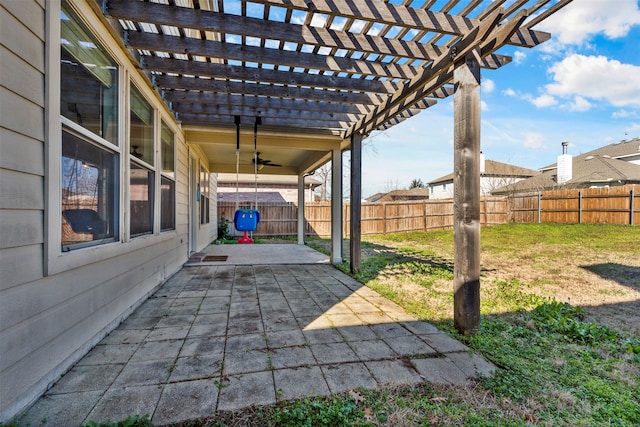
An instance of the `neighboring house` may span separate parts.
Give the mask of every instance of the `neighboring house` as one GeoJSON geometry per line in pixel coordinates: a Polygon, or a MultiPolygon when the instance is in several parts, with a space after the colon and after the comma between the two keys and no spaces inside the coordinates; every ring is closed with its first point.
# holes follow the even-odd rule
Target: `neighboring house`
{"type": "Polygon", "coordinates": [[[377,203],[399,201],[406,201],[425,200],[429,199],[429,188],[412,188],[414,189],[402,190],[393,190],[387,193],[377,193],[373,195],[366,199],[367,202],[373,202],[377,203]]]}
{"type": "Polygon", "coordinates": [[[497,189],[493,194],[504,194],[530,192],[564,188],[584,188],[618,186],[630,184],[640,183],[640,138],[614,143],[574,157],[565,153],[559,156],[559,162],[541,168],[541,174],[510,186],[497,189]],[[568,162],[563,169],[563,161],[568,162]],[[557,169],[559,163],[562,170],[557,169]]]}
{"type": "MultiPolygon", "coordinates": [[[[481,162],[485,164],[481,168],[481,175],[480,182],[481,196],[490,196],[495,189],[507,186],[508,187],[518,182],[537,175],[541,172],[492,160],[485,160],[481,156],[481,162]]],[[[431,199],[453,198],[454,193],[453,172],[428,183],[431,199]]]]}
{"type": "MultiPolygon", "coordinates": [[[[257,191],[258,203],[298,203],[298,177],[289,175],[271,175],[257,174],[257,191]]],[[[218,202],[254,202],[256,198],[256,179],[255,175],[247,174],[239,174],[238,185],[236,194],[236,174],[228,173],[218,173],[218,202]]],[[[314,190],[321,185],[320,181],[310,176],[304,177],[305,189],[305,202],[311,202],[315,201],[315,195],[314,190]]]]}

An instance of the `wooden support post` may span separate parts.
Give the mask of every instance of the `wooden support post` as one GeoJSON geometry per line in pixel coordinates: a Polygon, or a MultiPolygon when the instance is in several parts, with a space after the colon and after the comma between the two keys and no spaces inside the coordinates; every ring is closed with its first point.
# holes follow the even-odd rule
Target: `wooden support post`
{"type": "Polygon", "coordinates": [[[538,203],[537,211],[538,215],[538,223],[541,223],[541,214],[542,210],[541,206],[542,196],[540,192],[539,191],[537,199],[538,203]]]}
{"type": "Polygon", "coordinates": [[[481,127],[480,116],[480,66],[473,54],[469,54],[457,66],[454,72],[455,93],[454,98],[454,292],[454,326],[463,334],[468,336],[478,329],[480,321],[480,152],[480,131],[481,127]]]}
{"type": "Polygon", "coordinates": [[[331,250],[331,262],[334,264],[340,264],[342,261],[342,246],[343,242],[342,221],[342,153],[340,147],[333,148],[332,155],[331,188],[331,250]]]}
{"type": "Polygon", "coordinates": [[[633,185],[630,192],[630,225],[634,225],[634,202],[635,204],[634,197],[634,193],[635,185],[633,185]]]}
{"type": "Polygon", "coordinates": [[[303,174],[298,176],[298,205],[297,226],[298,244],[303,245],[305,244],[305,217],[304,213],[305,207],[305,175],[303,174]]]}
{"type": "Polygon", "coordinates": [[[578,192],[578,223],[581,224],[582,222],[583,205],[582,192],[580,189],[578,192]]]}
{"type": "Polygon", "coordinates": [[[361,154],[362,148],[362,135],[358,133],[352,135],[351,140],[350,203],[350,271],[355,274],[361,270],[361,186],[362,182],[361,178],[362,158],[361,154]]]}

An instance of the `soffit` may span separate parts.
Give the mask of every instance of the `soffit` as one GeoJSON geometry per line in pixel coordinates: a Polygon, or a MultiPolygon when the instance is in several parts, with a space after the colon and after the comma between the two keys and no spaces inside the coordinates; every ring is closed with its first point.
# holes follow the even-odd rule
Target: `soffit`
{"type": "MultiPolygon", "coordinates": [[[[511,57],[498,53],[503,46],[533,47],[549,39],[550,34],[534,30],[534,26],[567,4],[572,0],[422,0],[386,1],[342,0],[172,0],[133,1],[128,0],[95,1],[131,55],[181,123],[187,127],[233,127],[235,116],[240,117],[242,130],[250,132],[256,117],[261,117],[262,129],[282,133],[302,131],[347,140],[354,132],[367,136],[373,131],[387,129],[434,105],[438,100],[453,94],[453,69],[471,53],[485,69],[496,69],[510,62],[511,57]]],[[[298,163],[290,168],[299,172],[302,164],[298,163]]],[[[319,160],[318,152],[309,155],[319,160]]]]}

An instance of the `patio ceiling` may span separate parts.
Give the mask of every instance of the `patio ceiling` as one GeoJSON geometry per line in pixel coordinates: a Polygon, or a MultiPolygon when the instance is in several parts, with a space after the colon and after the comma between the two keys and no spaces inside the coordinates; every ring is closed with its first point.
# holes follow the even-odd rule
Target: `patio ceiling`
{"type": "Polygon", "coordinates": [[[235,135],[234,116],[240,116],[243,130],[242,143],[250,157],[242,162],[252,172],[253,126],[256,117],[261,117],[259,148],[261,156],[284,166],[264,168],[264,173],[305,173],[329,158],[327,143],[347,148],[352,134],[369,135],[372,131],[386,129],[411,117],[453,93],[453,71],[457,61],[472,52],[485,69],[496,69],[511,62],[511,58],[496,52],[505,45],[531,48],[549,39],[550,35],[531,28],[572,0],[407,0],[399,1],[329,0],[163,0],[142,1],[121,0],[95,0],[115,32],[186,130],[188,142],[199,144],[212,161],[211,170],[217,172],[235,171],[235,135]]]}

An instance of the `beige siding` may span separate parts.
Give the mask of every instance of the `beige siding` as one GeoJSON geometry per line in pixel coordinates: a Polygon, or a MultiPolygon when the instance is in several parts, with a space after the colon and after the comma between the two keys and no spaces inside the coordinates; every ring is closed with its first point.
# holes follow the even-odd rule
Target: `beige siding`
{"type": "Polygon", "coordinates": [[[42,106],[43,99],[42,96],[44,90],[43,86],[42,71],[34,68],[3,46],[0,50],[0,76],[2,76],[2,84],[9,90],[20,95],[36,105],[42,106]]]}
{"type": "Polygon", "coordinates": [[[11,129],[16,132],[29,137],[39,140],[44,140],[44,124],[43,107],[33,103],[13,92],[1,86],[0,91],[0,99],[2,99],[0,106],[0,127],[11,129]]]}
{"type": "MultiPolygon", "coordinates": [[[[48,234],[45,229],[44,213],[57,208],[57,199],[47,206],[45,190],[45,159],[56,152],[47,153],[45,126],[48,115],[45,109],[45,13],[43,0],[0,0],[0,320],[0,423],[9,419],[37,398],[99,340],[111,330],[155,289],[182,266],[188,255],[189,204],[188,175],[188,149],[179,128],[157,98],[150,101],[163,112],[163,118],[177,134],[176,189],[176,230],[104,246],[118,249],[105,258],[103,248],[80,249],[64,256],[72,256],[91,253],[93,261],[46,276],[44,268],[46,258],[45,245],[48,234]]],[[[216,227],[212,217],[212,226],[199,228],[198,237],[204,245],[216,227]]],[[[118,58],[131,72],[135,72],[123,53],[118,58]]],[[[98,34],[105,35],[109,32],[98,27],[98,34]]],[[[54,249],[58,249],[60,242],[52,242],[54,249]]],[[[59,147],[59,141],[52,141],[53,145],[59,147]]],[[[145,94],[150,97],[151,91],[146,89],[145,94]]],[[[83,12],[91,10],[83,5],[83,12]]],[[[52,163],[59,164],[59,157],[52,163]]]]}
{"type": "Polygon", "coordinates": [[[0,128],[0,169],[7,170],[13,170],[40,176],[44,175],[44,145],[42,141],[25,136],[5,128],[0,128]]]}
{"type": "MultiPolygon", "coordinates": [[[[3,299],[4,295],[3,291],[13,286],[33,281],[43,277],[43,261],[44,253],[42,244],[33,244],[35,245],[7,248],[0,250],[0,306],[3,312],[5,308],[3,299]]],[[[4,326],[0,321],[0,338],[2,333],[4,326]]]]}
{"type": "Polygon", "coordinates": [[[44,73],[45,58],[44,49],[44,11],[35,2],[27,0],[17,2],[12,0],[3,0],[0,6],[0,39],[6,48],[20,57],[31,66],[44,73]],[[21,19],[17,18],[12,12],[20,12],[21,19]]]}
{"type": "Polygon", "coordinates": [[[45,40],[44,19],[43,8],[44,10],[44,1],[9,0],[2,2],[2,7],[8,11],[17,21],[25,23],[28,22],[33,22],[35,25],[28,27],[30,32],[36,35],[41,40],[45,40]]]}

